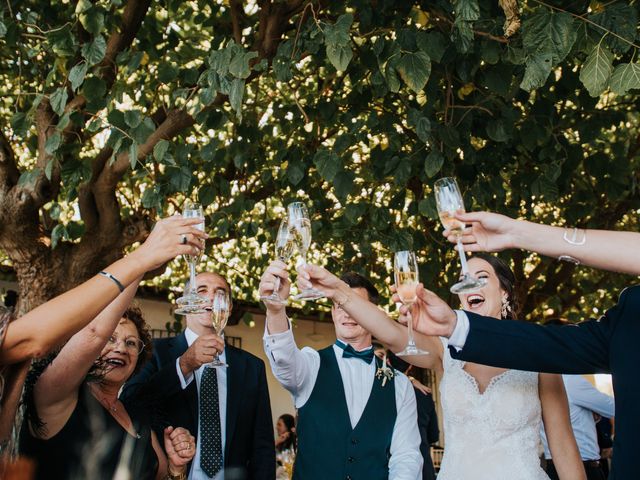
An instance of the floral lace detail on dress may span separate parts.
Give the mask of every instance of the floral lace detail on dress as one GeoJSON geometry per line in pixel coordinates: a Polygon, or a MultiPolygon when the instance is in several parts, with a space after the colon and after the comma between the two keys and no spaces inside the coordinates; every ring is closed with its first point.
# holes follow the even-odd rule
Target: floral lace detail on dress
{"type": "Polygon", "coordinates": [[[444,417],[445,449],[438,480],[550,480],[541,468],[538,455],[540,439],[541,411],[538,389],[538,373],[508,370],[492,378],[484,392],[480,393],[476,379],[464,370],[465,362],[455,360],[450,356],[446,340],[442,339],[444,346],[443,364],[444,374],[440,384],[440,390],[444,417]]]}

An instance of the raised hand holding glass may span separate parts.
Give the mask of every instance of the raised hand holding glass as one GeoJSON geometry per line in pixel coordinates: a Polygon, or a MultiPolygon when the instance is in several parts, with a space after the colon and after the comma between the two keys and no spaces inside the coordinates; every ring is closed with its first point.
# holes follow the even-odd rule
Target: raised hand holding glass
{"type": "Polygon", "coordinates": [[[446,177],[435,181],[434,188],[437,206],[440,219],[445,228],[450,229],[457,239],[457,249],[459,254],[462,270],[462,279],[451,287],[450,291],[455,294],[473,292],[483,287],[486,283],[486,279],[479,279],[470,274],[468,268],[465,254],[461,239],[464,223],[455,218],[456,213],[464,213],[465,209],[463,199],[456,181],[454,178],[446,177]]]}
{"type": "MultiPolygon", "coordinates": [[[[196,264],[199,262],[201,254],[199,253],[196,255],[186,255],[185,257],[188,263],[190,271],[190,277],[188,285],[185,290],[185,294],[176,300],[179,307],[174,313],[184,315],[205,312],[205,307],[208,302],[208,300],[197,293],[196,280],[196,264]]],[[[202,222],[198,224],[194,225],[194,227],[204,231],[205,225],[203,209],[200,204],[187,201],[184,205],[182,215],[185,218],[201,218],[202,222]]]]}
{"type": "MultiPolygon", "coordinates": [[[[289,226],[288,218],[284,218],[281,222],[276,238],[275,247],[276,258],[286,264],[292,256],[296,249],[296,247],[294,235],[289,226]]],[[[260,296],[261,300],[283,305],[287,303],[287,300],[281,298],[278,292],[280,285],[280,278],[276,277],[272,294],[260,296]]]]}
{"type": "MultiPolygon", "coordinates": [[[[414,252],[410,251],[400,251],[395,253],[394,258],[394,278],[397,293],[404,305],[409,306],[413,304],[417,298],[417,288],[419,281],[418,263],[414,252]]],[[[402,351],[397,353],[398,356],[427,355],[430,353],[421,349],[416,346],[413,334],[413,321],[410,317],[407,323],[408,335],[408,341],[406,346],[402,351]]]]}
{"type": "MultiPolygon", "coordinates": [[[[224,290],[220,289],[215,292],[213,300],[211,304],[211,319],[212,325],[217,335],[221,335],[227,323],[230,312],[230,301],[228,293],[224,290]]],[[[216,354],[212,362],[207,366],[212,367],[227,367],[228,365],[220,360],[219,355],[216,354]]]]}
{"type": "MultiPolygon", "coordinates": [[[[302,260],[306,265],[306,257],[311,241],[312,232],[310,218],[306,206],[301,202],[295,202],[288,205],[288,217],[289,227],[294,237],[294,242],[296,247],[300,254],[302,260]]],[[[317,289],[313,288],[306,288],[292,298],[294,299],[315,300],[325,297],[324,293],[317,289]]]]}

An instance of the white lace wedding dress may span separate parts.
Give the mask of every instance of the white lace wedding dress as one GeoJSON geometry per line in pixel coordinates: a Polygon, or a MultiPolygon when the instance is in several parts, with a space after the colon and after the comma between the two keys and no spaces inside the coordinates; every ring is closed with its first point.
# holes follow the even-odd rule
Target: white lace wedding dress
{"type": "Polygon", "coordinates": [[[540,466],[538,454],[540,441],[541,409],[538,390],[538,373],[508,370],[492,379],[484,392],[480,393],[476,380],[463,369],[465,363],[451,358],[445,338],[443,339],[444,349],[443,361],[444,375],[440,384],[440,390],[444,419],[445,449],[438,480],[550,480],[540,466]]]}

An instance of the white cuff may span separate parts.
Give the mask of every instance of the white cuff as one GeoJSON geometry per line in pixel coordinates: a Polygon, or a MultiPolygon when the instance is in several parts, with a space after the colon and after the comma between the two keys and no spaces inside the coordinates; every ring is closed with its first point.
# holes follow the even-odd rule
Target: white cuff
{"type": "Polygon", "coordinates": [[[186,379],[184,377],[180,367],[179,360],[180,362],[180,358],[179,356],[176,360],[176,364],[177,374],[181,384],[181,387],[184,391],[187,387],[192,381],[194,376],[193,372],[188,375],[186,379]]]}
{"type": "Polygon", "coordinates": [[[452,346],[458,351],[462,350],[466,342],[468,335],[470,327],[469,320],[467,314],[462,310],[455,310],[457,321],[456,326],[448,341],[448,345],[452,346]]]}

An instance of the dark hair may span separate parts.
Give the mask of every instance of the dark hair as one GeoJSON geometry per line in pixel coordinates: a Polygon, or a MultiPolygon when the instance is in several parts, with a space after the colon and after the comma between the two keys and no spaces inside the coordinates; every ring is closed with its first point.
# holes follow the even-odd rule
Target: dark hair
{"type": "Polygon", "coordinates": [[[297,446],[297,437],[295,431],[295,418],[290,414],[283,414],[278,418],[283,422],[289,433],[288,437],[282,444],[278,445],[278,451],[288,450],[293,448],[295,450],[297,446]]]}
{"type": "Polygon", "coordinates": [[[520,313],[520,304],[515,287],[516,281],[515,276],[509,265],[497,256],[485,253],[475,253],[472,258],[479,258],[489,263],[492,267],[499,281],[499,284],[502,290],[506,291],[508,306],[506,316],[502,317],[505,319],[516,319],[520,313]]]}
{"type": "Polygon", "coordinates": [[[136,328],[137,332],[144,345],[143,351],[138,356],[137,362],[134,370],[132,376],[139,372],[143,365],[151,358],[153,353],[152,348],[152,339],[147,325],[140,309],[135,306],[130,306],[124,313],[122,317],[132,322],[136,328]]]}
{"type": "Polygon", "coordinates": [[[367,292],[369,301],[377,306],[380,300],[380,296],[378,291],[374,285],[365,277],[355,272],[350,271],[343,274],[339,279],[343,281],[352,288],[364,288],[367,292]]]}

